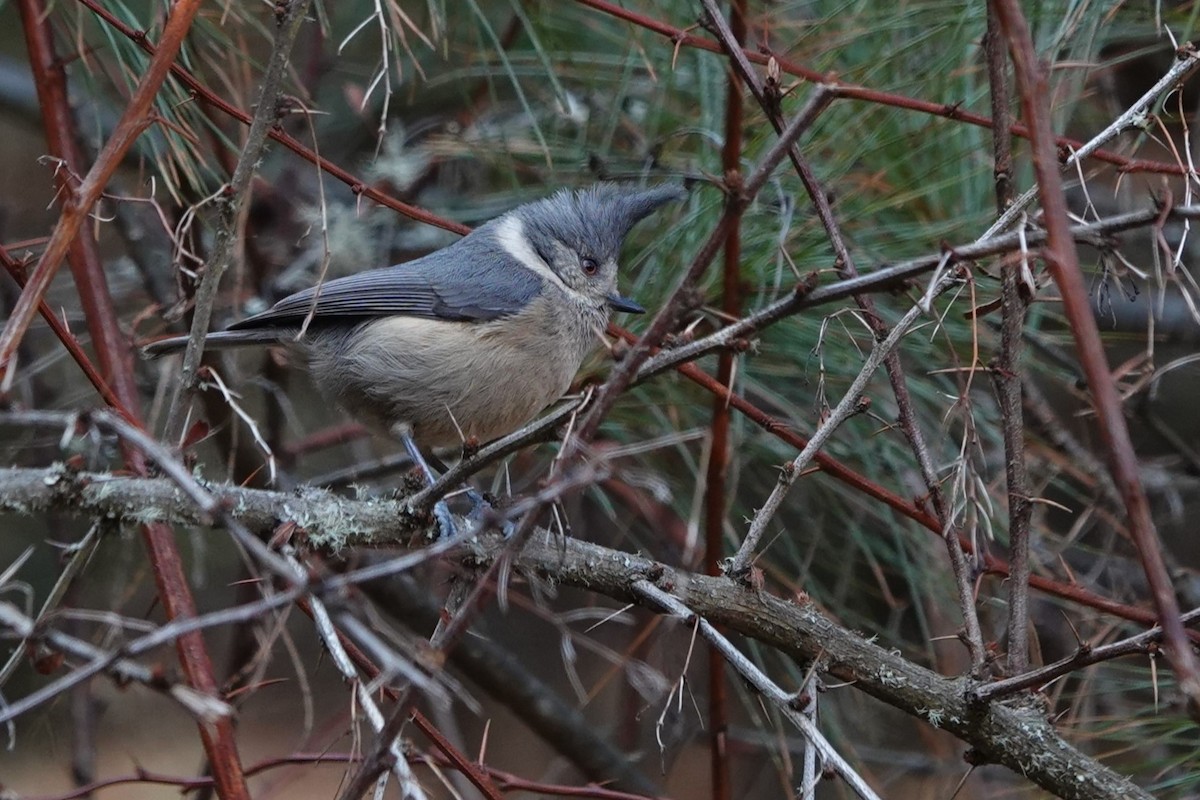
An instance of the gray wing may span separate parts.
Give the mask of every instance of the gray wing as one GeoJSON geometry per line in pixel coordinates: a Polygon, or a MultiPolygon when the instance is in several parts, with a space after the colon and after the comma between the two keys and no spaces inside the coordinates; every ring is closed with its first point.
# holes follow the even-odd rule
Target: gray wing
{"type": "Polygon", "coordinates": [[[318,287],[303,290],[281,300],[267,311],[230,325],[230,330],[300,325],[317,301],[314,321],[399,315],[451,321],[488,321],[515,314],[524,308],[541,290],[542,278],[494,245],[489,231],[482,228],[451,245],[421,258],[390,267],[363,272],[329,281],[318,287]]]}

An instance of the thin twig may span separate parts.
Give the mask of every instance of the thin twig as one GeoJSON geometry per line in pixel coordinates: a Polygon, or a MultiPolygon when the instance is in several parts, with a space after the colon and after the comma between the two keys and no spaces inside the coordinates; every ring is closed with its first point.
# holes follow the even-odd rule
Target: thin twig
{"type": "MultiPolygon", "coordinates": [[[[411,708],[411,719],[426,737],[430,739],[449,761],[456,766],[479,791],[489,800],[502,800],[494,784],[490,779],[486,767],[469,759],[440,734],[418,709],[411,708]]],[[[363,672],[373,685],[378,685],[382,673],[379,667],[342,631],[334,629],[340,646],[358,669],[363,672]]],[[[393,701],[401,700],[401,690],[384,684],[378,688],[393,701]]],[[[311,619],[315,616],[310,602],[305,598],[299,598],[298,605],[311,619]]],[[[365,582],[364,591],[369,592],[380,582],[365,582]]],[[[388,580],[386,584],[390,589],[403,582],[388,580]]]]}
{"type": "Polygon", "coordinates": [[[1018,0],[996,0],[997,15],[1008,42],[1022,98],[1023,108],[1030,125],[1036,178],[1048,236],[1045,261],[1062,297],[1062,307],[1071,330],[1088,383],[1113,478],[1122,495],[1128,516],[1128,525],[1140,557],[1165,636],[1166,649],[1193,717],[1200,718],[1200,668],[1180,619],[1180,611],[1163,558],[1145,492],[1140,481],[1138,463],[1123,412],[1120,396],[1111,373],[1071,237],[1066,199],[1056,159],[1048,106],[1050,97],[1046,73],[1037,60],[1026,21],[1018,0]]]}
{"type": "MultiPolygon", "coordinates": [[[[1061,170],[1073,169],[1085,159],[1097,153],[1104,144],[1130,130],[1141,130],[1152,106],[1162,97],[1182,85],[1200,65],[1200,56],[1190,43],[1176,50],[1176,62],[1165,74],[1130,107],[1102,131],[1080,146],[1070,148],[1069,156],[1061,162],[1061,170]]],[[[1040,194],[1041,188],[1040,183],[1024,193],[1008,206],[1005,211],[989,228],[981,238],[987,238],[1010,227],[1040,194]]],[[[1036,125],[1031,125],[1030,139],[1035,141],[1037,134],[1036,125]]],[[[1052,130],[1046,133],[1052,138],[1048,145],[1059,144],[1052,130]]]]}
{"type": "MultiPolygon", "coordinates": [[[[993,682],[972,687],[968,692],[968,698],[975,702],[985,703],[1027,690],[1042,687],[1056,679],[1088,666],[1117,658],[1135,654],[1154,654],[1156,644],[1162,641],[1162,626],[1156,626],[1133,636],[1107,645],[1093,647],[1089,645],[1081,646],[1075,653],[1031,671],[993,682]]],[[[1193,609],[1180,617],[1185,624],[1200,619],[1200,609],[1193,609]]]]}
{"type": "MultiPolygon", "coordinates": [[[[80,541],[71,545],[69,559],[57,577],[36,616],[32,621],[36,627],[54,611],[72,586],[76,578],[94,555],[101,538],[101,523],[95,522],[80,541]]],[[[21,662],[25,654],[23,647],[16,647],[0,671],[0,689],[6,684],[21,662]]]]}
{"type": "MultiPolygon", "coordinates": [[[[655,787],[628,755],[618,748],[588,719],[583,710],[561,697],[555,689],[536,676],[531,664],[495,637],[483,636],[462,636],[447,656],[455,671],[490,695],[494,701],[509,709],[520,722],[592,781],[605,782],[612,788],[649,795],[655,793],[655,787]]],[[[401,575],[384,582],[363,584],[362,590],[376,606],[414,631],[431,631],[441,619],[441,607],[420,576],[401,575]]],[[[373,679],[377,670],[356,659],[357,667],[373,679]]],[[[382,553],[359,552],[355,557],[372,560],[387,557],[382,553]]],[[[452,746],[447,754],[451,758],[462,755],[452,746]]]]}
{"type": "Polygon", "coordinates": [[[163,437],[171,446],[178,446],[186,425],[188,400],[194,390],[220,280],[233,257],[234,246],[238,239],[238,225],[242,207],[247,203],[253,177],[263,156],[269,132],[277,123],[279,101],[294,41],[305,19],[311,0],[289,0],[286,12],[278,24],[271,56],[261,80],[255,113],[231,179],[225,187],[212,249],[203,268],[199,287],[196,291],[191,328],[180,371],[174,386],[163,437]]]}
{"type": "Polygon", "coordinates": [[[543,440],[580,408],[585,398],[579,398],[562,404],[551,412],[512,433],[492,442],[471,455],[462,459],[431,484],[411,496],[407,502],[416,515],[427,513],[435,503],[470,477],[490,465],[532,443],[543,440]]]}
{"type": "MultiPolygon", "coordinates": [[[[1002,315],[1000,353],[992,372],[1000,412],[1005,454],[1005,469],[1008,504],[1009,561],[1011,572],[1009,584],[1007,674],[1023,673],[1029,664],[1029,581],[1031,566],[1029,562],[1032,510],[1025,452],[1021,363],[1023,332],[1028,302],[1026,294],[1035,288],[1024,283],[1022,270],[1016,265],[1008,265],[1002,271],[1001,311],[1002,315]]],[[[994,173],[997,214],[1003,214],[1012,200],[1012,155],[1011,138],[1007,133],[1011,119],[1006,53],[993,2],[988,2],[987,31],[984,40],[991,98],[992,116],[996,123],[993,133],[994,173]]]]}
{"type": "Polygon", "coordinates": [[[154,691],[163,693],[181,706],[202,724],[210,724],[221,718],[229,718],[233,713],[231,706],[215,694],[200,692],[182,683],[170,680],[159,667],[147,667],[132,660],[103,650],[87,642],[64,633],[28,617],[12,604],[0,600],[0,625],[12,632],[24,642],[41,644],[56,652],[72,658],[104,664],[103,669],[120,682],[141,684],[154,691]]]}
{"type": "Polygon", "coordinates": [[[650,581],[643,579],[635,582],[632,587],[634,593],[679,618],[686,624],[697,624],[704,639],[714,646],[734,669],[801,731],[808,743],[818,751],[827,765],[837,773],[859,797],[865,800],[879,800],[878,796],[825,738],[811,720],[793,706],[793,697],[785,692],[743,654],[704,617],[697,614],[673,595],[661,590],[650,581]]]}
{"type": "MultiPolygon", "coordinates": [[[[747,574],[758,544],[770,521],[782,503],[788,491],[817,453],[842,423],[858,412],[859,401],[875,371],[895,349],[923,312],[919,304],[913,306],[892,328],[885,339],[876,343],[860,370],[837,405],[820,424],[802,451],[783,468],[771,493],[752,519],[750,528],[726,570],[727,574],[739,578],[747,574]]],[[[952,275],[944,275],[934,289],[934,294],[939,294],[956,280],[952,275]]]]}
{"type": "MultiPolygon", "coordinates": [[[[372,729],[379,735],[384,725],[384,717],[367,685],[359,675],[357,670],[343,646],[337,630],[323,602],[313,595],[308,600],[317,632],[331,656],[335,667],[353,688],[358,706],[362,708],[372,729]]],[[[398,738],[392,736],[386,741],[386,752],[389,757],[391,772],[396,778],[402,799],[423,800],[426,796],[412,772],[398,738]]],[[[294,570],[298,582],[306,581],[306,570],[290,553],[286,558],[294,570]]]]}
{"type": "MultiPolygon", "coordinates": [[[[119,659],[134,657],[208,628],[235,624],[260,618],[265,614],[293,603],[308,593],[335,593],[348,587],[407,571],[433,560],[462,545],[462,537],[439,541],[423,549],[379,563],[320,580],[298,583],[249,603],[189,617],[178,617],[150,632],[129,642],[118,652],[103,652],[66,675],[40,687],[22,698],[0,705],[0,725],[16,718],[59,696],[71,688],[106,670],[119,659]]],[[[271,524],[264,532],[275,529],[271,524]]],[[[292,581],[298,580],[292,572],[292,581]]]]}
{"type": "MultiPolygon", "coordinates": [[[[108,405],[128,419],[133,419],[133,414],[125,406],[88,357],[77,339],[44,300],[39,303],[38,310],[43,320],[63,345],[100,396],[108,405]]],[[[17,284],[22,288],[25,284],[24,272],[3,246],[0,246],[0,261],[17,284]]]]}
{"type": "MultiPolygon", "coordinates": [[[[949,266],[1018,250],[1022,245],[1022,233],[1016,232],[979,240],[970,244],[948,247],[936,254],[919,257],[815,288],[802,285],[788,295],[746,317],[696,341],[662,350],[644,363],[638,372],[636,380],[640,382],[713,352],[737,346],[738,342],[795,313],[869,292],[888,291],[941,266],[949,266]]],[[[1161,214],[1161,209],[1148,208],[1071,226],[1070,231],[1073,238],[1082,243],[1095,244],[1114,234],[1154,224],[1161,214]]],[[[1200,206],[1181,206],[1168,209],[1168,219],[1200,219],[1200,206]]],[[[1034,229],[1023,233],[1024,243],[1036,245],[1046,242],[1045,231],[1034,229]]]]}
{"type": "MultiPolygon", "coordinates": [[[[648,793],[630,793],[592,785],[585,787],[567,786],[536,781],[491,767],[474,765],[467,761],[455,760],[444,755],[440,757],[420,753],[410,756],[413,761],[451,767],[462,772],[469,772],[472,767],[504,790],[548,797],[590,798],[594,800],[668,800],[648,793]]],[[[155,772],[139,767],[136,773],[93,781],[68,792],[50,795],[27,796],[22,800],[75,800],[88,797],[102,790],[123,785],[144,785],[151,784],[177,787],[182,793],[214,787],[214,781],[210,777],[181,776],[155,772]]],[[[254,776],[271,770],[297,765],[329,765],[361,763],[362,758],[360,754],[323,751],[314,753],[296,752],[283,756],[264,759],[247,767],[246,776],[254,776]]]]}

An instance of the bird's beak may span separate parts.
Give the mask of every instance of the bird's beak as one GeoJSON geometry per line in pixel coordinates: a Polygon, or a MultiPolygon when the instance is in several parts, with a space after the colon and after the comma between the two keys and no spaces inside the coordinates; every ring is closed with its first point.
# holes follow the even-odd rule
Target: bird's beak
{"type": "Polygon", "coordinates": [[[645,313],[645,309],[633,300],[623,297],[615,292],[606,298],[609,306],[614,309],[624,312],[637,314],[641,314],[645,313]]]}

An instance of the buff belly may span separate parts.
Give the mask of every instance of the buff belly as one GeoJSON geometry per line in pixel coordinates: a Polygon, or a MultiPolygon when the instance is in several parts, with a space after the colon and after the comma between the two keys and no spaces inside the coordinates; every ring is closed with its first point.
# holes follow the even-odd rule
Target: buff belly
{"type": "Polygon", "coordinates": [[[380,433],[391,434],[397,425],[408,426],[418,445],[428,448],[457,447],[470,438],[484,443],[521,427],[565,393],[596,336],[590,324],[550,328],[537,324],[536,309],[529,310],[530,320],[510,319],[481,323],[391,317],[369,322],[352,333],[311,339],[308,348],[314,374],[323,377],[321,389],[350,413],[380,433]]]}

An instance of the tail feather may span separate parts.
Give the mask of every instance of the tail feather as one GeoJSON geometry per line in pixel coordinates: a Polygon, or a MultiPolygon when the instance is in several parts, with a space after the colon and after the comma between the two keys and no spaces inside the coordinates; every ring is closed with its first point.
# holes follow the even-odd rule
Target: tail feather
{"type": "MultiPolygon", "coordinates": [[[[210,332],[205,339],[205,347],[209,349],[224,349],[248,346],[260,346],[281,343],[291,340],[297,332],[293,329],[280,329],[276,328],[210,332]]],[[[172,353],[183,351],[186,347],[189,337],[185,335],[168,337],[151,342],[143,346],[142,353],[149,358],[155,358],[172,353]]]]}

